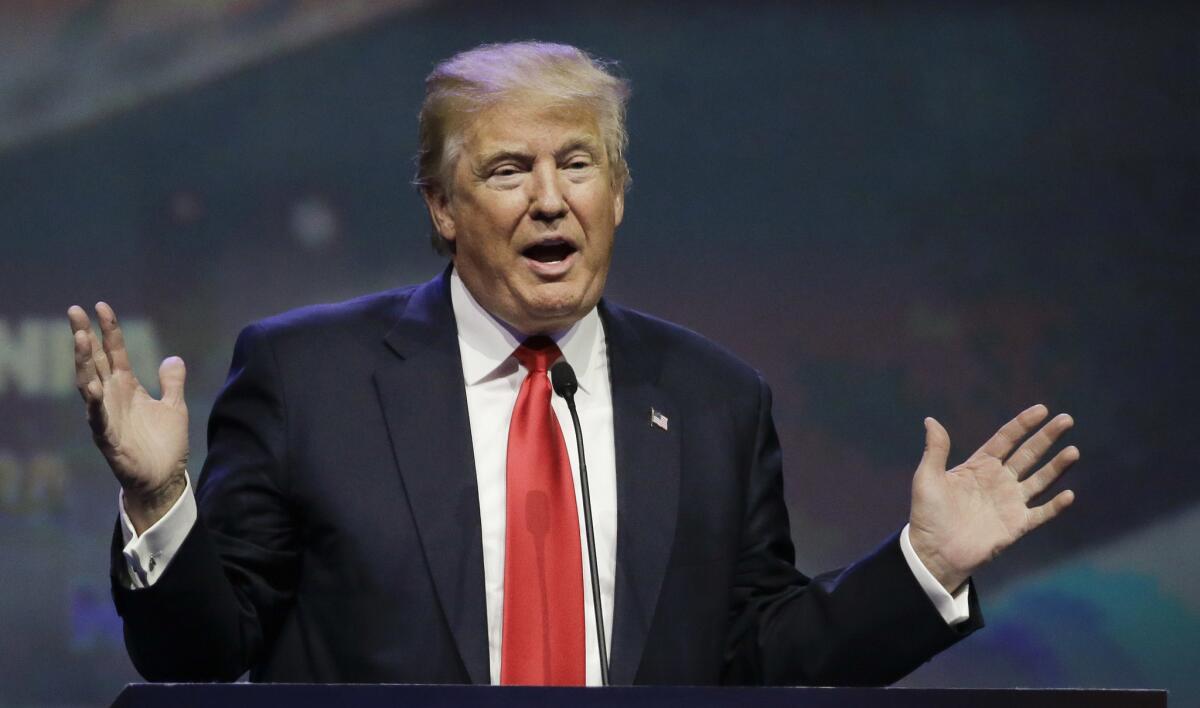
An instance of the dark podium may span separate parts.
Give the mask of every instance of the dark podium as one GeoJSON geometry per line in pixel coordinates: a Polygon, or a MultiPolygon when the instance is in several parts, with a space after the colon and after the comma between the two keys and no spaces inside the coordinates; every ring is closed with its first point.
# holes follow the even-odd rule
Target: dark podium
{"type": "Polygon", "coordinates": [[[269,684],[130,684],[116,697],[113,708],[173,708],[184,706],[199,708],[302,708],[332,706],[340,708],[435,708],[513,708],[529,706],[575,708],[617,707],[622,708],[718,708],[729,707],[764,708],[958,708],[1165,708],[1168,694],[1161,690],[1021,689],[791,688],[628,687],[582,688],[401,685],[269,684]]]}

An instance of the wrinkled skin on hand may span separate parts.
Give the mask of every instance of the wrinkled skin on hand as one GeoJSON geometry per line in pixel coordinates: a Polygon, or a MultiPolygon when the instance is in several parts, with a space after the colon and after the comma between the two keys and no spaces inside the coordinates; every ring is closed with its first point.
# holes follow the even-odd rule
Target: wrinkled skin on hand
{"type": "Polygon", "coordinates": [[[1065,489],[1043,504],[1030,506],[1030,501],[1048,488],[1081,455],[1075,446],[1066,447],[1034,471],[1035,467],[1064,432],[1074,426],[1071,416],[1061,413],[1042,425],[1050,411],[1040,404],[1027,409],[999,429],[984,445],[957,467],[946,469],[950,446],[949,434],[934,418],[925,419],[926,449],[913,479],[909,537],[914,550],[933,575],[951,593],[958,589],[976,570],[1026,534],[1058,515],[1074,501],[1074,492],[1065,489]]]}
{"type": "Polygon", "coordinates": [[[74,335],[76,386],[85,404],[88,422],[95,442],[124,490],[126,510],[139,535],[165,514],[185,489],[188,452],[188,412],[184,398],[185,364],[179,357],[170,357],[163,361],[159,370],[162,398],[154,399],[139,382],[131,369],[120,326],[111,307],[101,301],[95,309],[102,336],[97,336],[85,311],[79,306],[69,307],[68,316],[74,335]]]}

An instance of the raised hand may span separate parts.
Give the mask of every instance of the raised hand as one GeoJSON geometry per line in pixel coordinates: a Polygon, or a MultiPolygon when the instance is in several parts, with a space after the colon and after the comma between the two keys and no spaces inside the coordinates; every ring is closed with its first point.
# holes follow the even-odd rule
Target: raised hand
{"type": "Polygon", "coordinates": [[[125,492],[126,510],[138,533],[142,533],[171,508],[186,486],[185,472],[188,454],[188,415],[184,397],[185,366],[181,358],[169,357],[162,362],[159,373],[162,396],[159,401],[151,397],[132,372],[120,327],[110,306],[102,302],[95,307],[103,339],[102,343],[93,330],[86,312],[79,306],[69,307],[68,316],[73,332],[77,387],[84,401],[93,438],[125,492]]]}
{"type": "Polygon", "coordinates": [[[1066,489],[1042,505],[1029,506],[1029,501],[1049,487],[1081,455],[1075,446],[1066,447],[1035,472],[1029,473],[1060,436],[1074,424],[1069,414],[1058,414],[1017,448],[1017,444],[1045,420],[1050,411],[1040,403],[1026,410],[1000,428],[978,451],[956,468],[946,470],[950,441],[947,431],[933,418],[926,418],[926,448],[913,480],[909,535],[914,550],[933,575],[952,593],[975,571],[1021,537],[1059,514],[1074,501],[1074,493],[1066,489]]]}

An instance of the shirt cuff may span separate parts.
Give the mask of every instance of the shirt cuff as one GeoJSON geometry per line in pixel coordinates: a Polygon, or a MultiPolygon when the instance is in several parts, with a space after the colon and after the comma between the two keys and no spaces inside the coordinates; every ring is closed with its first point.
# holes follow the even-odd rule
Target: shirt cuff
{"type": "Polygon", "coordinates": [[[952,596],[924,565],[913,548],[909,536],[909,525],[906,524],[900,536],[900,545],[903,554],[916,579],[945,622],[952,627],[970,618],[969,601],[969,583],[965,583],[952,596]]]}
{"type": "Polygon", "coordinates": [[[185,471],[185,488],[180,497],[164,516],[139,536],[125,510],[123,489],[119,494],[118,502],[121,529],[124,542],[123,553],[129,573],[131,589],[147,588],[155,583],[175,555],[198,518],[197,506],[189,478],[185,471]]]}

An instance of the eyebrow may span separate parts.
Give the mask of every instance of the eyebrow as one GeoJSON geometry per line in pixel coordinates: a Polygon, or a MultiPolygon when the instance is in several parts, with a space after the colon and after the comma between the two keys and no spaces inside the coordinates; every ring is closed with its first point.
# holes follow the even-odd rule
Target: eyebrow
{"type": "MultiPolygon", "coordinates": [[[[483,172],[498,163],[508,160],[512,160],[523,163],[531,161],[532,157],[530,153],[517,149],[501,149],[484,154],[478,162],[477,171],[483,172]]],[[[588,136],[573,137],[562,147],[555,151],[555,159],[561,159],[572,151],[583,150],[589,153],[594,159],[598,159],[603,153],[595,139],[588,136]]]]}
{"type": "Polygon", "coordinates": [[[591,136],[580,136],[572,139],[555,153],[556,159],[560,159],[570,153],[579,150],[587,151],[593,158],[597,158],[604,153],[600,146],[591,136]]]}

